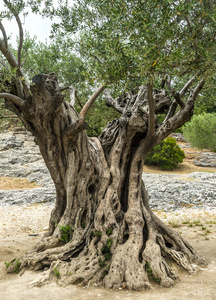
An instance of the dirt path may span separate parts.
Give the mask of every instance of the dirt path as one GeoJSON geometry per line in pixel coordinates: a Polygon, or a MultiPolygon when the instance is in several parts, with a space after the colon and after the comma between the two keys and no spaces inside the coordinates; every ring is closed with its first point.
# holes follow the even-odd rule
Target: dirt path
{"type": "Polygon", "coordinates": [[[174,287],[169,289],[163,288],[155,284],[153,289],[139,292],[124,290],[108,290],[97,287],[84,288],[76,286],[60,287],[53,280],[50,284],[40,287],[32,287],[31,283],[40,276],[40,272],[27,271],[21,276],[18,274],[7,274],[5,268],[4,262],[20,256],[33,247],[37,241],[41,238],[48,223],[49,216],[52,206],[46,206],[41,204],[24,207],[1,207],[0,213],[0,300],[21,300],[38,299],[52,300],[56,299],[61,300],[90,300],[101,299],[112,300],[116,299],[125,300],[125,299],[134,300],[148,299],[173,300],[181,299],[212,300],[216,300],[216,213],[216,209],[211,212],[206,212],[203,210],[196,211],[188,209],[173,213],[157,212],[161,219],[181,233],[197,250],[202,252],[209,264],[207,268],[201,270],[195,275],[190,275],[177,267],[180,277],[180,281],[174,287]],[[38,233],[38,236],[29,236],[29,233],[38,233]],[[33,224],[31,220],[35,220],[33,224]]]}

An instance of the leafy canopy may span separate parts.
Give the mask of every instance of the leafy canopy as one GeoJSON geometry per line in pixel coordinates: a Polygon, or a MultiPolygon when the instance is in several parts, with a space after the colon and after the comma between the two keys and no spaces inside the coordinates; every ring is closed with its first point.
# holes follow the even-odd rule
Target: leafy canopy
{"type": "Polygon", "coordinates": [[[63,34],[79,33],[76,42],[76,49],[87,60],[96,79],[106,84],[125,83],[142,82],[150,76],[163,77],[166,73],[174,78],[185,76],[191,76],[198,73],[200,76],[211,77],[215,69],[215,62],[216,2],[212,0],[199,1],[195,0],[180,0],[176,1],[170,0],[120,0],[110,1],[90,0],[74,1],[72,7],[67,0],[61,2],[57,11],[49,11],[49,15],[53,13],[61,18],[61,22],[53,27],[54,33],[59,31],[63,34]]]}
{"type": "MultiPolygon", "coordinates": [[[[216,77],[215,73],[216,65],[215,61],[216,53],[215,41],[216,37],[216,0],[187,0],[136,0],[132,1],[122,0],[108,1],[92,0],[72,1],[62,0],[57,2],[50,0],[12,0],[14,12],[26,14],[30,7],[34,13],[40,13],[47,17],[59,17],[59,24],[53,24],[52,36],[53,40],[50,44],[37,43],[34,39],[27,37],[24,42],[22,56],[24,63],[23,67],[29,78],[38,73],[45,73],[53,71],[57,74],[61,84],[67,85],[72,84],[80,93],[81,102],[84,103],[89,96],[99,84],[111,85],[114,94],[133,88],[138,85],[148,83],[149,77],[154,78],[155,87],[159,87],[168,75],[172,83],[172,87],[177,90],[190,78],[196,74],[198,79],[205,78],[206,82],[204,90],[198,100],[198,113],[204,110],[208,112],[215,111],[215,100],[214,95],[216,77]]],[[[0,20],[7,18],[12,18],[13,14],[3,5],[0,14],[0,20]]],[[[98,101],[95,105],[99,116],[105,107],[98,101]]],[[[100,130],[93,125],[91,131],[96,135],[100,130]]],[[[104,122],[100,122],[100,128],[104,127],[104,122]]]]}

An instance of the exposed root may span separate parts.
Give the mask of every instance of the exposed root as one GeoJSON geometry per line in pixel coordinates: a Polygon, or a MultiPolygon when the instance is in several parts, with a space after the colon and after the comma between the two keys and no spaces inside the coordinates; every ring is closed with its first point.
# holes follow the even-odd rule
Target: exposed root
{"type": "Polygon", "coordinates": [[[117,288],[121,287],[124,282],[128,289],[140,290],[151,287],[146,273],[143,265],[139,260],[139,252],[137,248],[137,245],[129,242],[127,242],[123,245],[119,245],[116,250],[113,256],[108,275],[105,277],[104,282],[105,286],[109,288],[117,288]]]}

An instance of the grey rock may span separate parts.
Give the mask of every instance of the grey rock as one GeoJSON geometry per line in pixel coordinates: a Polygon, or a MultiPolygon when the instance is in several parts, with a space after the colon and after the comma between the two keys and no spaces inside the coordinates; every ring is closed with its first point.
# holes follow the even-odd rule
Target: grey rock
{"type": "Polygon", "coordinates": [[[146,187],[150,197],[150,206],[154,209],[162,209],[166,211],[180,209],[188,206],[196,208],[216,208],[216,173],[196,172],[186,175],[160,174],[144,173],[143,178],[146,187]]]}
{"type": "Polygon", "coordinates": [[[184,137],[183,134],[179,133],[173,133],[170,135],[171,137],[176,139],[176,141],[185,142],[186,142],[184,137]]]}
{"type": "Polygon", "coordinates": [[[195,160],[193,162],[196,166],[207,167],[216,167],[216,153],[204,152],[201,153],[201,154],[197,156],[195,160]]]}
{"type": "Polygon", "coordinates": [[[0,191],[0,206],[17,205],[25,205],[33,203],[52,203],[55,199],[55,190],[54,185],[47,168],[43,160],[38,147],[35,143],[32,135],[26,131],[20,131],[14,132],[1,133],[0,138],[0,177],[12,177],[25,178],[29,180],[29,182],[34,182],[42,187],[29,190],[18,190],[0,191]]]}

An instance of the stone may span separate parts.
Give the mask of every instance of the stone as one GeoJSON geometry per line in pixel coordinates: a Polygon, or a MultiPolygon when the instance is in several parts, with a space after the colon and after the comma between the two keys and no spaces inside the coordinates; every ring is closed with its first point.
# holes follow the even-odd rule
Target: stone
{"type": "Polygon", "coordinates": [[[214,167],[215,169],[216,165],[216,153],[207,152],[203,152],[198,156],[196,158],[193,162],[196,166],[207,167],[214,167]]]}

